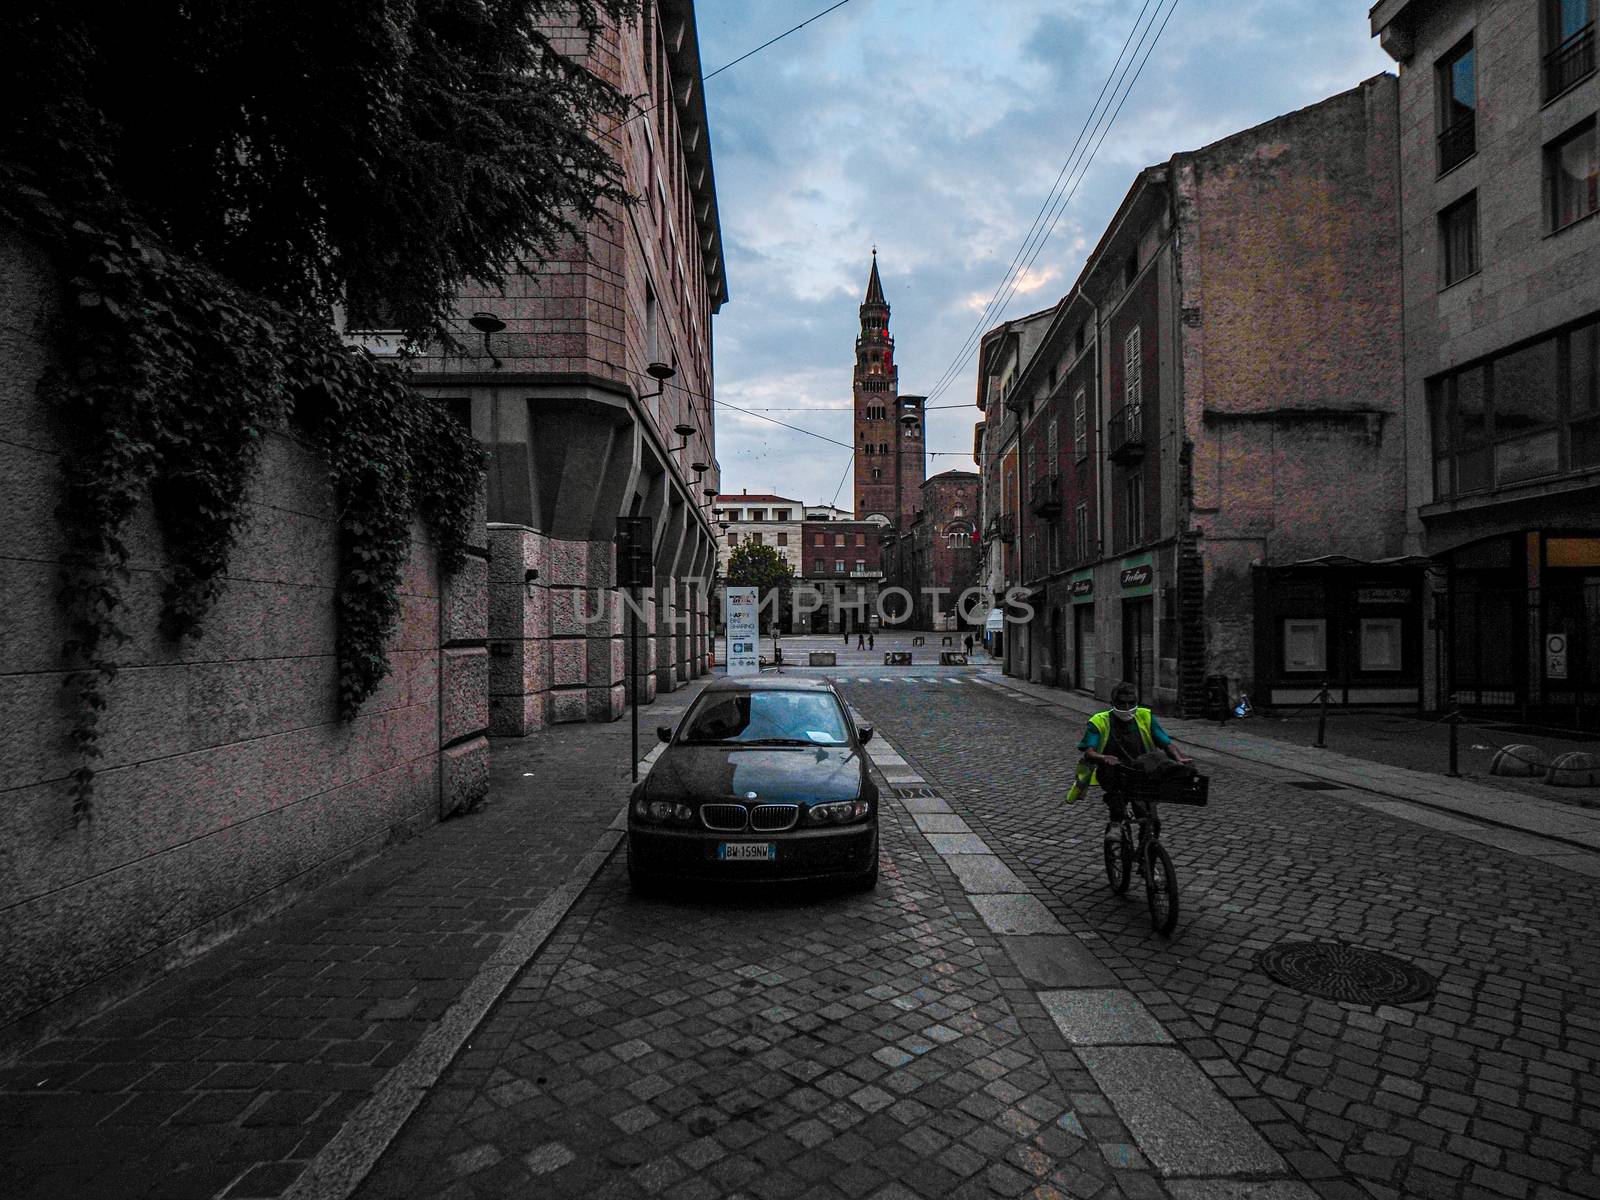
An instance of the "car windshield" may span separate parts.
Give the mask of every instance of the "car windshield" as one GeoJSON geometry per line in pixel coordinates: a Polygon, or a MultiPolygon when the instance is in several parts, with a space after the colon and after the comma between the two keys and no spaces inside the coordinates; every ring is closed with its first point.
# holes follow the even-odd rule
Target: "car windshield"
{"type": "Polygon", "coordinates": [[[847,728],[839,705],[832,695],[824,692],[756,691],[713,695],[703,699],[690,714],[680,740],[698,743],[749,743],[838,746],[848,743],[847,728]]]}

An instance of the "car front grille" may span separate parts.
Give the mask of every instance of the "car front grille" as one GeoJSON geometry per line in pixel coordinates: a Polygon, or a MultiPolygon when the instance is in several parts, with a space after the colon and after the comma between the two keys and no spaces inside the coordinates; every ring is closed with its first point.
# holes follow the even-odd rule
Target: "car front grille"
{"type": "Polygon", "coordinates": [[[720,831],[737,832],[745,829],[748,817],[746,806],[741,804],[713,803],[701,806],[701,817],[707,828],[720,831]]]}
{"type": "Polygon", "coordinates": [[[798,805],[786,804],[757,805],[750,813],[750,826],[752,830],[766,832],[782,831],[790,828],[797,822],[799,810],[798,805]]]}

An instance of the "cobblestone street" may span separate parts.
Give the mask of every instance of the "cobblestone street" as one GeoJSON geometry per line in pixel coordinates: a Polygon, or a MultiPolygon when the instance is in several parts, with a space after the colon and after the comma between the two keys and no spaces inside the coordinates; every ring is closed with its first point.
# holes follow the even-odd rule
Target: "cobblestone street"
{"type": "Polygon", "coordinates": [[[1279,770],[1202,761],[1213,776],[1211,807],[1164,812],[1164,841],[1176,861],[1183,898],[1182,921],[1171,940],[1150,933],[1142,904],[1109,894],[1099,860],[1104,808],[1097,800],[1068,810],[1059,801],[1070,781],[1081,717],[1022,705],[989,689],[932,678],[918,683],[848,683],[845,694],[886,733],[1069,929],[1090,944],[1110,971],[1153,1010],[1183,1014],[1167,1026],[1213,1075],[1237,1071],[1240,1107],[1305,1178],[1329,1195],[1325,1181],[1353,1180],[1370,1196],[1600,1196],[1600,1074],[1600,954],[1592,934],[1600,887],[1593,879],[1429,826],[1436,814],[1416,807],[1408,820],[1352,803],[1359,791],[1303,791],[1279,770]],[[1255,953],[1279,940],[1333,938],[1393,953],[1438,975],[1437,996],[1402,1008],[1367,1009],[1308,998],[1277,985],[1254,967],[1255,953]]]}

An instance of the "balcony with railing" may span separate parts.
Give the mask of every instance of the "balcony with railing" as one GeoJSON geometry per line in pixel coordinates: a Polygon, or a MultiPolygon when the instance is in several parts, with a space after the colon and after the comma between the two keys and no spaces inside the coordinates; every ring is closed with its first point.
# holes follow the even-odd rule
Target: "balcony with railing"
{"type": "Polygon", "coordinates": [[[1136,462],[1143,458],[1145,452],[1143,405],[1130,405],[1118,410],[1110,419],[1106,428],[1106,438],[1109,459],[1116,462],[1136,462]]]}
{"type": "Polygon", "coordinates": [[[1549,100],[1564,92],[1596,71],[1595,26],[1592,22],[1570,36],[1545,56],[1544,67],[1545,99],[1549,100]]]}
{"type": "Polygon", "coordinates": [[[1476,153],[1476,131],[1475,112],[1470,110],[1458,116],[1456,120],[1438,135],[1439,171],[1441,175],[1459,165],[1476,153]]]}
{"type": "Polygon", "coordinates": [[[1059,474],[1049,474],[1034,480],[1030,489],[1030,510],[1034,515],[1050,519],[1058,517],[1062,508],[1060,478],[1059,474]]]}

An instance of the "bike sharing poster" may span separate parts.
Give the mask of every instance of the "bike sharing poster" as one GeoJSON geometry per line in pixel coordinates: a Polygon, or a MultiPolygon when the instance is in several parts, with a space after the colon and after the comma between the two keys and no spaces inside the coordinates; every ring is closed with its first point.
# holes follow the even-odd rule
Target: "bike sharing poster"
{"type": "Polygon", "coordinates": [[[725,625],[727,633],[727,673],[731,676],[759,674],[759,645],[758,638],[759,588],[751,586],[725,588],[725,625]]]}

